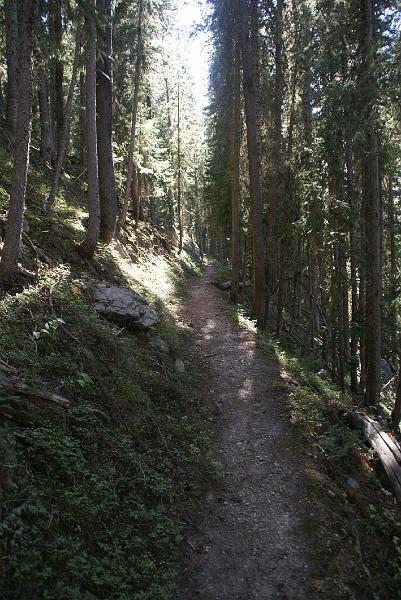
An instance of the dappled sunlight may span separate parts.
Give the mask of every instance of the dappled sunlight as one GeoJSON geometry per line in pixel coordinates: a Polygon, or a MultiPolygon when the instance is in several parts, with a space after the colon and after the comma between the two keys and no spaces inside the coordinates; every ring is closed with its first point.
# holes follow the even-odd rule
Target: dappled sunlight
{"type": "Polygon", "coordinates": [[[164,255],[150,254],[145,261],[132,261],[131,257],[125,257],[120,253],[115,244],[113,250],[113,255],[119,264],[122,271],[129,279],[138,284],[141,288],[145,288],[163,300],[167,300],[173,297],[174,286],[171,278],[172,270],[171,262],[168,261],[164,255]]]}
{"type": "Polygon", "coordinates": [[[209,598],[215,589],[225,590],[226,597],[245,597],[249,579],[264,590],[265,598],[273,597],[283,571],[294,586],[298,586],[309,566],[303,556],[304,542],[299,502],[308,507],[308,501],[300,484],[300,470],[296,458],[291,451],[293,443],[290,426],[280,418],[283,409],[283,393],[275,386],[281,381],[278,365],[267,362],[255,343],[254,325],[245,319],[237,325],[226,312],[225,302],[215,287],[210,285],[213,271],[209,266],[202,285],[192,285],[186,309],[194,325],[195,342],[208,367],[210,384],[209,400],[218,434],[214,441],[214,451],[222,466],[224,476],[221,486],[226,493],[224,504],[220,503],[219,492],[211,497],[201,518],[200,528],[210,541],[210,547],[201,568],[192,574],[194,578],[178,598],[194,598],[187,590],[197,589],[202,597],[209,598]],[[280,568],[277,567],[277,551],[282,552],[280,568]],[[235,553],[227,552],[226,547],[235,547],[235,553]]]}

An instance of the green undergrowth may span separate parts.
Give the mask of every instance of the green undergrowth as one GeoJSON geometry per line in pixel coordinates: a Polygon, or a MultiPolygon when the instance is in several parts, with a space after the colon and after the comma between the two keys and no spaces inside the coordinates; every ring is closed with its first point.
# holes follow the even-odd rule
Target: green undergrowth
{"type": "MultiPolygon", "coordinates": [[[[18,371],[18,379],[30,386],[62,395],[71,402],[67,426],[52,418],[28,426],[5,416],[0,420],[0,508],[0,597],[5,600],[164,600],[171,599],[181,537],[180,514],[192,508],[215,468],[208,458],[205,414],[199,394],[203,373],[187,351],[188,338],[176,315],[177,296],[186,278],[198,268],[186,254],[180,258],[164,246],[160,234],[146,226],[129,232],[122,251],[126,262],[134,261],[140,274],[141,262],[160,261],[163,269],[154,272],[154,290],[146,289],[147,274],[136,284],[155,305],[161,322],[152,333],[133,333],[104,321],[93,309],[89,290],[93,279],[133,285],[115,251],[100,247],[92,264],[69,259],[82,227],[82,209],[62,190],[53,213],[49,217],[39,210],[39,201],[47,192],[46,184],[38,191],[44,176],[32,167],[30,174],[31,197],[28,202],[29,235],[52,262],[51,268],[25,248],[23,255],[24,266],[37,271],[36,283],[18,293],[5,296],[0,304],[0,359],[18,371]],[[175,358],[184,358],[186,370],[181,375],[175,372],[175,358]],[[156,292],[158,285],[171,286],[170,297],[156,292]],[[168,351],[159,345],[159,337],[168,345],[168,351]]],[[[0,184],[0,204],[6,196],[8,174],[3,166],[0,184]]]]}
{"type": "Polygon", "coordinates": [[[279,339],[268,333],[257,331],[255,322],[250,319],[246,307],[232,305],[227,298],[226,310],[243,327],[255,332],[257,349],[279,361],[282,376],[277,383],[277,392],[284,391],[291,421],[295,427],[294,432],[304,449],[306,464],[305,477],[315,508],[305,525],[313,546],[310,558],[321,570],[321,576],[310,583],[319,592],[330,598],[369,598],[392,599],[401,598],[401,517],[399,509],[395,507],[392,496],[383,486],[382,472],[376,472],[377,463],[371,450],[366,447],[360,434],[348,426],[346,415],[353,407],[352,399],[332,383],[314,354],[302,355],[290,340],[279,339]]]}

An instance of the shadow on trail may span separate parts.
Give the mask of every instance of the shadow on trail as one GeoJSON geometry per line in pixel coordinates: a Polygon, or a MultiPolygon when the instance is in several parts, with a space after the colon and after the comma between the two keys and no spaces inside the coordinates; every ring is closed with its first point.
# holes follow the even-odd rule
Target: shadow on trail
{"type": "Polygon", "coordinates": [[[194,342],[207,365],[209,376],[206,393],[214,420],[212,427],[213,455],[222,465],[223,475],[215,489],[206,495],[194,527],[187,529],[188,554],[185,560],[185,572],[176,596],[181,600],[201,599],[206,600],[266,600],[270,598],[312,599],[320,597],[308,585],[312,569],[306,558],[310,551],[302,526],[311,509],[309,503],[296,438],[288,419],[285,391],[278,389],[283,381],[276,359],[260,353],[256,348],[255,334],[241,328],[225,311],[222,293],[210,284],[215,273],[214,265],[208,265],[204,277],[192,280],[185,302],[185,315],[192,321],[194,342]]]}

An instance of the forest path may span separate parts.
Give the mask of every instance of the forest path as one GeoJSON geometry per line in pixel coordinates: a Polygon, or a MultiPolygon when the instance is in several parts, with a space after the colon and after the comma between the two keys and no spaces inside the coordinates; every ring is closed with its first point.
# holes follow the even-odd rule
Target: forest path
{"type": "Polygon", "coordinates": [[[214,457],[222,463],[224,475],[202,501],[202,507],[193,526],[187,527],[188,555],[185,559],[184,572],[177,594],[178,600],[268,600],[272,598],[303,600],[323,597],[308,585],[312,569],[307,558],[310,552],[304,529],[304,519],[312,510],[302,472],[302,455],[289,419],[285,391],[277,386],[282,380],[278,363],[274,358],[259,353],[255,348],[255,334],[240,327],[223,309],[227,299],[212,283],[216,268],[210,264],[201,278],[194,278],[189,285],[183,309],[183,316],[193,324],[193,339],[208,369],[208,401],[215,416],[212,426],[212,449],[214,457]]]}

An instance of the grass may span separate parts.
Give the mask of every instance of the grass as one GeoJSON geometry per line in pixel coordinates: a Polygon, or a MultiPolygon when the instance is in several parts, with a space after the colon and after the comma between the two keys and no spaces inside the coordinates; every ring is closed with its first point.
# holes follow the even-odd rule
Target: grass
{"type": "MultiPolygon", "coordinates": [[[[84,600],[166,600],[173,597],[173,588],[181,542],[180,514],[194,506],[201,491],[215,472],[215,464],[208,459],[207,417],[201,401],[202,372],[187,350],[187,332],[179,322],[178,295],[189,273],[195,273],[191,259],[184,254],[181,259],[164,248],[159,234],[146,225],[127,231],[123,245],[100,247],[92,264],[71,261],[73,248],[82,233],[82,210],[64,190],[58,198],[55,210],[48,218],[38,207],[47,187],[45,174],[38,168],[31,168],[29,186],[31,193],[27,211],[32,239],[52,259],[52,268],[43,264],[25,247],[22,258],[26,267],[37,268],[37,283],[19,293],[6,296],[0,304],[0,358],[19,370],[22,381],[57,392],[72,402],[67,430],[47,421],[28,428],[2,418],[0,424],[1,479],[0,568],[1,597],[5,600],[84,600]],[[154,333],[129,333],[103,320],[92,308],[89,288],[93,279],[133,286],[154,303],[162,323],[154,333]],[[176,357],[185,358],[186,373],[177,376],[174,365],[176,357]],[[169,352],[164,352],[151,342],[158,335],[168,344],[169,352]]],[[[4,161],[0,178],[0,209],[5,206],[9,181],[8,162],[4,161]]]]}

